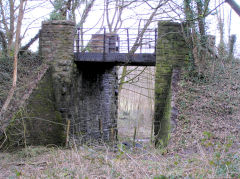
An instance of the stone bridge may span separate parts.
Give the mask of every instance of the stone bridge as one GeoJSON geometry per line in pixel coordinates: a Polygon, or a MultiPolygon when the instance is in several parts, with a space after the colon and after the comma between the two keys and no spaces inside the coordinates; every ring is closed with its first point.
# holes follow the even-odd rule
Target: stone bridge
{"type": "Polygon", "coordinates": [[[171,82],[173,69],[182,67],[186,62],[188,51],[186,44],[182,35],[182,28],[180,23],[162,21],[158,23],[158,28],[154,37],[155,41],[154,50],[150,53],[131,53],[129,43],[126,51],[122,53],[118,44],[118,35],[114,34],[107,34],[104,30],[104,34],[94,34],[88,45],[85,45],[85,49],[81,49],[80,44],[80,35],[78,32],[76,38],[76,28],[74,23],[70,21],[48,21],[42,23],[42,27],[39,42],[39,52],[41,56],[49,65],[49,69],[39,83],[27,102],[25,115],[30,119],[26,121],[26,143],[29,145],[40,145],[53,144],[60,145],[71,142],[82,143],[97,141],[112,142],[117,140],[118,81],[117,65],[156,66],[155,89],[155,112],[154,131],[156,138],[156,144],[160,140],[166,145],[170,128],[171,104],[171,82]]]}

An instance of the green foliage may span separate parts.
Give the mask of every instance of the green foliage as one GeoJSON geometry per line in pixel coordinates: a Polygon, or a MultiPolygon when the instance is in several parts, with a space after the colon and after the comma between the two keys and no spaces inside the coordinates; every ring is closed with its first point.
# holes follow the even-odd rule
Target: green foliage
{"type": "Polygon", "coordinates": [[[88,52],[92,52],[92,48],[89,46],[88,46],[84,49],[88,52]]]}
{"type": "MultiPolygon", "coordinates": [[[[13,147],[22,146],[23,146],[24,142],[23,131],[23,124],[21,120],[18,120],[22,117],[23,111],[22,109],[19,109],[13,116],[10,121],[8,126],[6,130],[7,141],[6,141],[1,149],[5,149],[7,148],[11,150],[13,147]]],[[[4,135],[1,139],[0,137],[0,143],[4,141],[5,137],[4,135]]]]}
{"type": "Polygon", "coordinates": [[[155,176],[154,179],[166,179],[169,178],[163,175],[158,175],[160,176],[155,176]]]}
{"type": "Polygon", "coordinates": [[[64,0],[55,0],[53,3],[54,9],[51,13],[50,16],[50,20],[66,20],[66,17],[63,16],[63,11],[62,13],[65,4],[64,0]]]}
{"type": "MultiPolygon", "coordinates": [[[[22,55],[19,56],[18,65],[18,86],[22,88],[22,90],[24,90],[23,88],[25,84],[24,78],[25,79],[30,75],[34,74],[34,71],[42,64],[42,60],[38,55],[37,53],[32,53],[31,51],[27,51],[22,55]]],[[[12,77],[13,67],[13,58],[8,56],[0,56],[0,108],[3,103],[6,97],[11,86],[12,77]]]]}
{"type": "Polygon", "coordinates": [[[203,135],[204,136],[201,140],[201,144],[205,147],[210,147],[214,146],[214,144],[211,140],[211,139],[213,136],[213,134],[211,132],[205,131],[204,130],[203,135]]]}
{"type": "Polygon", "coordinates": [[[13,59],[5,56],[0,56],[0,83],[4,80],[1,80],[1,75],[3,75],[7,73],[11,73],[13,69],[12,63],[13,65],[13,59]]]}
{"type": "Polygon", "coordinates": [[[11,85],[12,75],[13,67],[12,62],[13,64],[13,59],[11,58],[1,56],[0,59],[0,107],[1,107],[7,95],[11,85]]]}
{"type": "MultiPolygon", "coordinates": [[[[214,168],[215,168],[217,178],[218,177],[225,177],[230,176],[234,178],[236,178],[240,177],[240,157],[238,153],[237,152],[225,154],[219,151],[216,151],[212,159],[210,161],[209,159],[209,164],[214,168]]],[[[224,148],[226,147],[225,145],[224,148]]]]}
{"type": "Polygon", "coordinates": [[[17,170],[17,168],[15,172],[16,174],[17,179],[18,178],[22,176],[22,172],[17,170]]]}
{"type": "Polygon", "coordinates": [[[185,81],[189,81],[199,84],[205,84],[209,83],[209,77],[206,75],[202,73],[197,72],[195,69],[195,67],[193,67],[192,63],[189,63],[187,67],[184,70],[183,77],[185,81]]]}
{"type": "Polygon", "coordinates": [[[230,153],[229,151],[233,144],[233,139],[230,137],[227,138],[225,143],[223,144],[221,143],[217,144],[212,141],[213,135],[211,132],[205,131],[203,132],[204,137],[205,138],[201,139],[201,142],[204,147],[211,147],[214,151],[212,157],[208,162],[211,167],[212,167],[212,171],[215,171],[215,176],[218,177],[231,177],[236,178],[240,177],[239,172],[240,174],[240,157],[239,152],[231,151],[230,153]]]}
{"type": "Polygon", "coordinates": [[[209,140],[213,135],[211,132],[205,131],[204,130],[203,135],[209,140]]]}

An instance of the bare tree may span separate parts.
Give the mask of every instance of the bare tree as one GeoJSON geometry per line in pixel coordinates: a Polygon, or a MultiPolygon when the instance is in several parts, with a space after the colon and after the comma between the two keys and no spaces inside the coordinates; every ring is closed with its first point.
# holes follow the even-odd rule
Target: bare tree
{"type": "Polygon", "coordinates": [[[91,0],[88,2],[86,2],[86,4],[81,16],[79,23],[76,25],[81,28],[82,28],[84,23],[85,23],[88,16],[96,0],[91,0]]]}
{"type": "MultiPolygon", "coordinates": [[[[134,54],[140,46],[141,45],[143,36],[147,29],[153,21],[155,16],[156,16],[159,9],[169,1],[165,0],[162,0],[158,2],[155,6],[151,6],[151,2],[143,1],[130,1],[121,0],[115,1],[105,0],[106,12],[107,26],[109,30],[110,33],[117,33],[117,31],[121,28],[124,21],[123,17],[124,11],[131,10],[131,8],[136,8],[137,5],[138,7],[138,3],[141,4],[145,4],[145,5],[150,7],[151,10],[148,16],[145,20],[145,25],[144,23],[143,28],[139,28],[139,32],[138,32],[134,43],[129,52],[129,54],[134,54]],[[109,13],[109,9],[113,9],[113,12],[109,13]],[[110,3],[111,5],[112,8],[110,8],[110,3]],[[132,5],[133,7],[130,6],[132,5]]],[[[119,93],[120,93],[124,83],[126,84],[125,79],[128,73],[127,71],[127,67],[125,65],[122,70],[122,72],[120,76],[119,89],[119,93]]],[[[137,19],[138,23],[140,24],[141,20],[137,19]]]]}
{"type": "Polygon", "coordinates": [[[13,48],[14,37],[15,33],[15,25],[16,15],[15,13],[18,9],[19,8],[16,4],[15,0],[10,0],[4,1],[0,0],[1,19],[2,27],[6,36],[6,40],[5,40],[7,43],[7,50],[9,55],[10,53],[10,52],[13,48]]]}
{"type": "Polygon", "coordinates": [[[14,92],[16,88],[17,78],[17,72],[18,54],[19,50],[20,38],[22,22],[24,14],[24,10],[26,6],[27,2],[27,0],[20,0],[18,16],[16,31],[15,43],[14,48],[14,56],[13,73],[12,88],[11,88],[7,98],[5,102],[2,107],[1,111],[0,112],[0,119],[3,114],[7,109],[9,104],[12,99],[14,92]]]}

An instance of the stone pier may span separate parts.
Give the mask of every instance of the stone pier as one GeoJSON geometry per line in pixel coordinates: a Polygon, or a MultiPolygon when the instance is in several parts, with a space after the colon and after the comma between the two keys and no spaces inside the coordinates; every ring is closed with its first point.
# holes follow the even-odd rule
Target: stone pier
{"type": "MultiPolygon", "coordinates": [[[[117,77],[117,70],[115,66],[106,64],[104,65],[91,63],[74,63],[73,55],[75,27],[71,21],[52,21],[48,22],[43,22],[40,39],[40,51],[43,58],[51,64],[53,83],[54,89],[55,103],[57,110],[61,113],[64,123],[69,120],[70,122],[70,131],[68,135],[69,141],[74,140],[74,142],[81,143],[99,141],[109,142],[116,140],[117,134],[117,98],[118,94],[117,77]]],[[[107,54],[113,49],[106,49],[107,54]]],[[[105,41],[109,41],[108,36],[105,41]]],[[[93,52],[96,49],[92,48],[93,52]]]]}
{"type": "Polygon", "coordinates": [[[173,70],[176,69],[180,72],[179,68],[180,69],[187,63],[187,59],[189,50],[183,37],[183,28],[181,24],[174,22],[160,21],[158,25],[158,36],[156,60],[155,90],[155,104],[154,125],[155,145],[166,146],[170,137],[171,123],[171,115],[172,108],[171,104],[172,98],[172,85],[171,87],[172,82],[173,70]]]}

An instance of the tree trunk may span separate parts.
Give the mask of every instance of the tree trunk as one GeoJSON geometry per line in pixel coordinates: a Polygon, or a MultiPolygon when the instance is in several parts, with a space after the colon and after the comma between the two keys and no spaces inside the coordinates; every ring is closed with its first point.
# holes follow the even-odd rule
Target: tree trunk
{"type": "Polygon", "coordinates": [[[12,100],[16,87],[17,77],[17,71],[18,55],[20,39],[20,35],[21,31],[22,21],[24,13],[24,2],[27,2],[27,0],[20,0],[19,11],[17,24],[16,35],[15,43],[14,56],[13,72],[13,76],[12,87],[4,104],[0,112],[0,120],[2,120],[1,118],[3,114],[7,109],[9,105],[11,100],[12,100]]]}
{"type": "Polygon", "coordinates": [[[240,17],[240,6],[233,0],[227,0],[224,2],[226,2],[233,8],[231,9],[235,9],[234,10],[240,17]]]}
{"type": "Polygon", "coordinates": [[[203,3],[200,1],[195,2],[197,3],[198,18],[199,16],[198,21],[199,30],[201,37],[201,41],[202,39],[205,35],[205,23],[204,16],[203,3]]]}
{"type": "Polygon", "coordinates": [[[16,3],[12,0],[9,0],[10,6],[10,26],[8,34],[7,32],[8,40],[8,52],[10,55],[12,48],[13,50],[14,37],[15,29],[14,25],[15,21],[15,16],[14,3],[16,3]]]}

